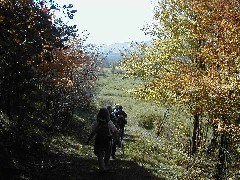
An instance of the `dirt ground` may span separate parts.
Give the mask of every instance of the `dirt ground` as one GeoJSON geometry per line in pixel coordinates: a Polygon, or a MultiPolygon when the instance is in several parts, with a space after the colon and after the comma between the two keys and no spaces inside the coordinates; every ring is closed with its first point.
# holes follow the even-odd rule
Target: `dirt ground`
{"type": "MultiPolygon", "coordinates": [[[[4,162],[1,162],[0,175],[0,180],[155,180],[159,179],[152,174],[146,169],[133,161],[127,160],[130,154],[125,152],[124,154],[122,149],[118,148],[116,154],[116,159],[110,159],[111,168],[108,172],[103,175],[100,174],[98,168],[97,159],[93,153],[93,149],[92,145],[87,146],[83,145],[84,150],[83,153],[52,153],[40,151],[40,153],[34,152],[28,152],[24,150],[20,153],[21,149],[18,149],[19,153],[25,155],[22,157],[16,157],[12,159],[11,164],[4,164],[4,162]],[[86,151],[87,148],[87,153],[84,154],[86,151]]],[[[125,139],[125,143],[132,140],[130,135],[126,135],[125,139]]]]}

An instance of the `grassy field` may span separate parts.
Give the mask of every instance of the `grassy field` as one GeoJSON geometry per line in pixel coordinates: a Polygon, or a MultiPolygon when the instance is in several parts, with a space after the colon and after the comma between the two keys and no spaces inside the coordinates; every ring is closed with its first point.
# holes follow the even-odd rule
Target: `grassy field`
{"type": "Polygon", "coordinates": [[[109,180],[164,180],[193,179],[205,179],[206,174],[199,176],[202,167],[196,167],[196,163],[197,159],[190,159],[185,152],[187,152],[189,133],[186,124],[188,124],[190,119],[186,114],[170,109],[165,118],[163,114],[167,112],[166,107],[161,107],[155,104],[141,101],[135,99],[128,94],[127,90],[141,83],[140,81],[122,78],[121,74],[112,74],[110,69],[104,69],[103,73],[99,78],[97,82],[96,97],[96,107],[98,108],[116,104],[121,104],[124,110],[128,115],[126,129],[126,133],[124,137],[124,148],[118,148],[116,155],[117,159],[111,161],[112,170],[104,176],[99,175],[97,159],[93,152],[93,139],[88,146],[86,141],[90,133],[91,123],[98,112],[93,110],[93,114],[85,113],[81,110],[75,115],[73,120],[69,124],[64,133],[47,134],[46,131],[44,142],[41,153],[29,152],[24,159],[16,160],[21,158],[12,159],[20,164],[15,166],[15,174],[10,174],[6,172],[2,179],[9,179],[10,177],[17,177],[14,179],[49,179],[53,180],[57,179],[76,180],[96,180],[100,179],[109,180]]]}
{"type": "MultiPolygon", "coordinates": [[[[20,170],[13,176],[22,179],[49,179],[53,180],[57,179],[76,180],[96,180],[100,179],[111,180],[153,180],[206,179],[207,174],[202,172],[204,160],[192,159],[186,154],[190,135],[189,129],[187,127],[191,125],[189,116],[176,110],[170,109],[167,111],[167,107],[162,107],[155,104],[134,99],[126,91],[141,83],[140,81],[130,79],[122,78],[121,74],[112,74],[110,69],[104,69],[103,73],[99,78],[97,82],[96,97],[96,108],[105,107],[109,105],[121,104],[124,110],[128,115],[126,129],[126,133],[124,137],[124,148],[118,148],[116,154],[117,159],[111,159],[112,170],[104,176],[99,175],[97,159],[93,152],[93,139],[88,146],[86,141],[90,133],[91,123],[95,118],[97,110],[92,109],[92,115],[81,110],[75,115],[73,120],[69,124],[64,133],[49,134],[45,134],[43,150],[38,154],[31,152],[16,168],[20,170]],[[162,115],[167,112],[167,117],[162,115]]],[[[9,179],[8,172],[7,174],[5,179],[9,179]]],[[[208,168],[212,168],[209,164],[208,168]]]]}
{"type": "MultiPolygon", "coordinates": [[[[163,119],[163,115],[167,108],[165,108],[152,103],[144,102],[135,99],[128,94],[125,90],[132,88],[141,82],[128,79],[123,79],[120,74],[112,74],[110,69],[105,69],[103,75],[99,78],[97,91],[98,95],[97,102],[99,107],[105,107],[108,105],[121,104],[128,115],[128,123],[126,128],[125,147],[125,155],[120,157],[128,161],[134,162],[158,179],[178,179],[184,176],[184,169],[181,164],[184,163],[185,154],[179,151],[176,146],[178,139],[175,139],[176,130],[174,124],[185,121],[187,116],[181,116],[170,111],[168,114],[170,118],[163,119]]],[[[131,179],[137,179],[136,177],[131,179]]],[[[119,152],[121,155],[121,150],[119,152]]]]}
{"type": "Polygon", "coordinates": [[[192,121],[192,117],[179,110],[180,109],[163,107],[149,102],[145,102],[135,99],[128,94],[127,91],[142,82],[130,79],[122,78],[121,74],[112,74],[110,69],[105,69],[97,81],[96,98],[96,108],[105,107],[109,105],[121,104],[124,110],[128,115],[128,121],[124,138],[124,148],[118,148],[116,155],[117,159],[111,161],[112,170],[104,176],[99,176],[97,159],[93,152],[93,141],[88,145],[85,143],[90,132],[91,124],[97,114],[97,110],[90,115],[82,116],[84,112],[80,112],[74,119],[74,123],[79,123],[80,130],[76,130],[76,124],[71,124],[75,128],[68,127],[67,129],[71,131],[76,131],[69,134],[61,134],[47,139],[50,141],[45,143],[51,150],[50,154],[46,155],[35,164],[42,168],[32,168],[39,170],[34,174],[38,175],[32,179],[64,179],[70,180],[74,179],[89,180],[93,179],[118,180],[177,180],[216,179],[213,177],[216,162],[214,158],[204,155],[204,148],[199,150],[199,156],[189,156],[189,150],[191,137],[192,121]]]}

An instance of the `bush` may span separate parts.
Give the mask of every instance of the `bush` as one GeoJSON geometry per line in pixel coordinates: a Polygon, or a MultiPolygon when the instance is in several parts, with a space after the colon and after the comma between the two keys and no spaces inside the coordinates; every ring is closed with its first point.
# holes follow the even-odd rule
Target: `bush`
{"type": "Polygon", "coordinates": [[[140,114],[139,117],[139,126],[140,126],[148,130],[150,130],[154,129],[156,122],[159,122],[162,117],[158,114],[150,113],[146,113],[144,114],[140,114]]]}
{"type": "Polygon", "coordinates": [[[11,125],[11,123],[8,118],[7,115],[0,111],[0,135],[3,134],[8,131],[11,125]]]}

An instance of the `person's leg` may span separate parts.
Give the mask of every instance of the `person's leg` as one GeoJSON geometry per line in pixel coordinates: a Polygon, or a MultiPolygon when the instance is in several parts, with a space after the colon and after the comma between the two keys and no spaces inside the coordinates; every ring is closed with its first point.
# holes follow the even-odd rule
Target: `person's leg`
{"type": "Polygon", "coordinates": [[[112,146],[112,150],[111,155],[114,160],[115,158],[115,156],[117,143],[115,140],[112,146]]]}
{"type": "Polygon", "coordinates": [[[115,156],[117,143],[119,139],[119,136],[116,132],[113,136],[112,146],[111,155],[114,160],[115,158],[115,156]]]}
{"type": "Polygon", "coordinates": [[[124,132],[124,127],[121,127],[120,136],[121,140],[123,140],[124,132]]]}
{"type": "Polygon", "coordinates": [[[106,146],[104,150],[105,152],[104,151],[105,155],[104,158],[104,162],[106,166],[109,166],[109,162],[111,154],[112,148],[112,140],[110,141],[109,142],[106,146]]]}
{"type": "Polygon", "coordinates": [[[104,161],[104,157],[102,156],[98,156],[98,162],[100,171],[104,171],[106,169],[104,161]]]}
{"type": "Polygon", "coordinates": [[[96,148],[94,148],[94,154],[97,156],[98,160],[99,169],[100,171],[104,171],[105,170],[104,155],[104,149],[96,148]]]}

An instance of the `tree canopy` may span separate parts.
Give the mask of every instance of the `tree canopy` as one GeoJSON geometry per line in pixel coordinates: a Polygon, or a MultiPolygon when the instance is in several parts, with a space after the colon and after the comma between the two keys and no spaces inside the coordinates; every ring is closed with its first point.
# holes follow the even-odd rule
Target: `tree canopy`
{"type": "MultiPolygon", "coordinates": [[[[131,91],[135,95],[140,98],[169,106],[178,106],[191,114],[195,117],[193,133],[194,138],[192,144],[196,146],[196,133],[199,128],[199,115],[206,115],[213,128],[225,137],[230,137],[232,141],[239,142],[239,110],[240,94],[239,67],[240,59],[239,50],[240,36],[239,32],[240,28],[239,19],[240,6],[239,1],[235,0],[231,1],[219,0],[210,1],[200,0],[164,0],[159,2],[155,9],[155,23],[145,28],[144,31],[152,35],[152,43],[149,47],[143,44],[136,45],[136,50],[132,52],[126,52],[122,64],[127,76],[136,78],[140,78],[144,81],[143,86],[131,91]]],[[[197,150],[195,146],[194,152],[197,150]]]]}
{"type": "MultiPolygon", "coordinates": [[[[52,1],[14,0],[3,0],[0,4],[0,24],[1,30],[0,34],[1,38],[0,43],[0,112],[7,118],[1,118],[0,121],[6,125],[1,126],[0,133],[8,141],[12,138],[19,143],[21,138],[24,138],[28,132],[34,134],[40,131],[45,126],[52,130],[64,131],[67,125],[71,120],[76,109],[86,109],[91,107],[94,101],[95,91],[95,84],[101,65],[103,58],[96,47],[85,45],[86,36],[77,32],[77,25],[71,26],[64,22],[62,18],[55,16],[55,11],[62,11],[66,14],[68,18],[72,19],[76,11],[71,4],[61,7],[52,1]]],[[[24,146],[33,141],[27,142],[24,146]]]]}

